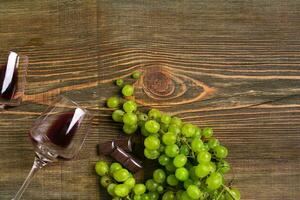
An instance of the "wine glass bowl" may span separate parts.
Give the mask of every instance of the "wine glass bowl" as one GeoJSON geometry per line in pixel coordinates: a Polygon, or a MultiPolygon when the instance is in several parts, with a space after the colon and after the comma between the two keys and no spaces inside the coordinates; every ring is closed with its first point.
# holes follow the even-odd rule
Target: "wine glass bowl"
{"type": "Polygon", "coordinates": [[[34,147],[37,154],[48,158],[54,161],[59,158],[66,159],[71,159],[76,156],[80,149],[84,141],[88,131],[90,127],[91,116],[87,110],[81,107],[75,102],[70,100],[65,97],[60,97],[43,113],[33,125],[30,131],[29,135],[34,147]]]}
{"type": "Polygon", "coordinates": [[[25,88],[27,71],[28,63],[28,57],[22,54],[11,51],[8,52],[4,51],[0,51],[0,107],[9,106],[17,106],[21,103],[25,88]]]}
{"type": "Polygon", "coordinates": [[[80,106],[75,102],[65,97],[61,96],[48,107],[34,123],[29,133],[30,138],[34,147],[35,154],[36,154],[33,166],[29,174],[20,189],[12,200],[19,200],[37,171],[49,163],[60,161],[61,159],[68,160],[73,159],[78,153],[82,147],[88,133],[89,133],[92,117],[86,109],[80,106]]]}

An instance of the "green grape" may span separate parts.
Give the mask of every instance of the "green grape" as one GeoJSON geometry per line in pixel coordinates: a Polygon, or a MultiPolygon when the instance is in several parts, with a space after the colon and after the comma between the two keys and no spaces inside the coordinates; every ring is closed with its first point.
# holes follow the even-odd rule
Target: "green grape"
{"type": "Polygon", "coordinates": [[[129,177],[124,183],[126,185],[130,188],[130,189],[134,187],[136,182],[134,178],[133,177],[129,177]]]}
{"type": "Polygon", "coordinates": [[[159,194],[163,193],[164,189],[162,185],[160,185],[157,187],[157,191],[159,194]]]}
{"type": "Polygon", "coordinates": [[[136,195],[140,195],[145,193],[146,191],[146,186],[144,184],[138,183],[140,184],[136,184],[133,189],[133,190],[136,195]]]}
{"type": "Polygon", "coordinates": [[[101,177],[100,180],[101,185],[105,188],[107,188],[111,183],[112,182],[109,176],[105,175],[101,177]]]}
{"type": "Polygon", "coordinates": [[[146,194],[141,195],[141,199],[144,200],[151,200],[149,194],[145,193],[146,194]]]}
{"type": "Polygon", "coordinates": [[[134,101],[130,100],[128,101],[126,101],[123,105],[123,110],[128,113],[133,112],[135,112],[137,109],[137,105],[134,101]]]}
{"type": "Polygon", "coordinates": [[[221,160],[221,161],[217,163],[217,167],[219,172],[223,174],[228,173],[226,172],[230,171],[230,166],[228,162],[224,160],[221,160]]]}
{"type": "Polygon", "coordinates": [[[207,188],[210,190],[215,190],[219,188],[222,184],[223,180],[223,176],[219,173],[217,172],[213,172],[215,173],[211,173],[206,180],[207,188]]]}
{"type": "Polygon", "coordinates": [[[241,196],[239,190],[234,188],[231,188],[229,193],[228,191],[225,196],[226,196],[226,200],[240,200],[241,196]]]}
{"type": "Polygon", "coordinates": [[[195,175],[200,178],[202,178],[206,176],[210,173],[210,169],[211,169],[209,164],[207,163],[202,163],[198,165],[197,165],[195,169],[195,175]]]}
{"type": "MultiPolygon", "coordinates": [[[[142,130],[141,131],[142,127],[144,127],[145,122],[138,119],[137,124],[140,129],[140,133],[142,130]]],[[[138,115],[137,116],[138,118],[138,115]]]]}
{"type": "Polygon", "coordinates": [[[168,132],[175,133],[173,134],[178,135],[181,131],[180,127],[174,124],[170,124],[168,128],[168,132]]]}
{"type": "Polygon", "coordinates": [[[142,196],[140,195],[134,195],[133,198],[133,200],[142,200],[142,196]]]}
{"type": "Polygon", "coordinates": [[[141,127],[141,131],[142,135],[146,137],[150,135],[150,133],[146,130],[145,125],[145,124],[141,127]]]}
{"type": "Polygon", "coordinates": [[[144,144],[147,149],[151,150],[155,150],[159,149],[160,145],[160,140],[156,137],[151,135],[149,136],[144,140],[144,144]]]}
{"type": "Polygon", "coordinates": [[[165,148],[165,146],[164,145],[160,145],[159,150],[158,148],[159,152],[164,152],[165,148]]]}
{"type": "Polygon", "coordinates": [[[177,138],[175,134],[171,132],[169,132],[165,133],[162,137],[162,140],[164,144],[169,145],[175,144],[177,139],[177,138]]]}
{"type": "Polygon", "coordinates": [[[123,122],[123,115],[126,113],[124,111],[120,110],[115,110],[112,114],[112,119],[116,122],[123,122]]]}
{"type": "Polygon", "coordinates": [[[190,198],[195,199],[199,199],[202,195],[202,193],[199,188],[195,185],[190,185],[187,189],[187,193],[190,198]]]}
{"type": "Polygon", "coordinates": [[[158,183],[156,183],[153,179],[149,179],[145,182],[147,183],[145,184],[148,191],[152,192],[156,191],[157,187],[158,187],[158,183]]]}
{"type": "Polygon", "coordinates": [[[160,152],[157,150],[150,150],[146,148],[145,147],[144,152],[145,157],[151,160],[157,159],[160,155],[160,152]]]}
{"type": "Polygon", "coordinates": [[[181,196],[180,200],[194,200],[191,198],[190,197],[186,191],[184,191],[181,195],[181,196]]]}
{"type": "Polygon", "coordinates": [[[102,176],[108,173],[109,171],[109,167],[107,163],[103,161],[98,161],[95,166],[95,170],[98,175],[101,176],[102,176]]]}
{"type": "Polygon", "coordinates": [[[199,178],[196,174],[195,172],[196,166],[194,166],[190,168],[189,171],[189,175],[192,180],[194,180],[194,181],[199,179],[199,178]]]}
{"type": "Polygon", "coordinates": [[[160,183],[164,183],[165,179],[166,179],[166,175],[164,171],[161,169],[156,169],[153,173],[153,178],[155,182],[160,183]]]}
{"type": "Polygon", "coordinates": [[[113,175],[114,179],[119,182],[123,182],[127,180],[129,177],[129,173],[127,169],[121,168],[123,169],[120,169],[114,172],[113,175]]]}
{"type": "Polygon", "coordinates": [[[209,162],[210,168],[210,172],[215,172],[216,170],[216,164],[213,162],[209,162]]]}
{"type": "Polygon", "coordinates": [[[177,168],[175,172],[175,175],[178,180],[183,181],[187,180],[189,177],[189,173],[187,169],[183,167],[179,167],[181,168],[177,168]]]}
{"type": "Polygon", "coordinates": [[[170,186],[174,186],[178,185],[178,180],[174,174],[172,174],[167,177],[167,182],[170,186]]]}
{"type": "Polygon", "coordinates": [[[171,120],[171,122],[170,123],[179,127],[183,126],[182,125],[182,120],[180,118],[176,117],[172,117],[171,120]]]}
{"type": "Polygon", "coordinates": [[[167,132],[168,130],[169,125],[167,124],[161,123],[160,126],[160,132],[164,133],[163,134],[167,132]]]}
{"type": "Polygon", "coordinates": [[[123,120],[124,124],[132,125],[136,125],[137,123],[137,115],[133,113],[125,113],[123,116],[123,120]]]}
{"type": "Polygon", "coordinates": [[[189,124],[184,124],[181,130],[181,133],[186,137],[193,137],[195,135],[196,131],[196,129],[194,125],[192,124],[191,124],[187,123],[189,124]]]}
{"type": "Polygon", "coordinates": [[[171,144],[173,145],[167,145],[165,149],[165,154],[169,157],[174,157],[179,154],[179,147],[175,144],[171,144]]]}
{"type": "Polygon", "coordinates": [[[209,152],[205,151],[202,151],[198,153],[197,157],[197,161],[200,163],[205,163],[210,162],[211,158],[211,154],[209,152]]]}
{"type": "Polygon", "coordinates": [[[171,120],[171,116],[167,114],[162,114],[161,117],[161,123],[166,124],[170,124],[171,120]]]}
{"type": "Polygon", "coordinates": [[[138,127],[136,124],[132,125],[124,124],[123,127],[123,132],[130,135],[131,134],[135,133],[138,127]]]}
{"type": "Polygon", "coordinates": [[[149,118],[152,119],[159,120],[161,117],[161,112],[157,109],[151,109],[148,113],[149,118]]]}
{"type": "Polygon", "coordinates": [[[121,164],[115,162],[111,164],[110,167],[110,174],[112,174],[116,171],[122,169],[122,168],[121,164]]]}
{"type": "Polygon", "coordinates": [[[201,139],[199,138],[194,138],[191,143],[191,147],[192,151],[197,152],[195,153],[200,153],[198,152],[202,151],[203,143],[201,139]]]}
{"type": "Polygon", "coordinates": [[[166,166],[170,161],[170,159],[167,155],[163,154],[159,157],[158,161],[160,165],[161,163],[162,166],[166,166]]]}
{"type": "Polygon", "coordinates": [[[112,97],[108,98],[106,103],[108,108],[117,108],[119,105],[120,101],[118,97],[112,97]]]}
{"type": "Polygon", "coordinates": [[[154,120],[150,120],[146,122],[145,125],[145,129],[150,133],[156,133],[158,132],[160,128],[160,124],[154,120]]]}
{"type": "Polygon", "coordinates": [[[159,198],[159,194],[156,192],[150,192],[148,193],[150,200],[158,200],[159,198]]]}
{"type": "Polygon", "coordinates": [[[167,165],[165,165],[166,170],[170,172],[175,172],[176,168],[171,160],[167,165]]]}
{"type": "Polygon", "coordinates": [[[222,158],[220,159],[225,158],[226,158],[228,154],[228,151],[226,147],[220,145],[214,148],[214,150],[215,154],[217,158],[222,158]]]}
{"type": "Polygon", "coordinates": [[[176,198],[174,199],[178,200],[181,200],[181,196],[184,191],[183,190],[179,190],[176,192],[176,196],[175,194],[176,198]]]}
{"type": "Polygon", "coordinates": [[[203,145],[203,151],[209,151],[210,150],[208,145],[209,144],[205,143],[203,145]]]}
{"type": "Polygon", "coordinates": [[[107,188],[107,192],[112,196],[115,196],[114,189],[117,184],[113,183],[112,183],[110,184],[109,184],[107,188]]]}
{"type": "Polygon", "coordinates": [[[218,146],[220,145],[220,143],[218,139],[214,138],[210,138],[207,143],[207,144],[209,148],[209,149],[213,149],[218,146]]]}
{"type": "Polygon", "coordinates": [[[133,71],[132,78],[137,79],[139,79],[140,75],[141,77],[141,72],[137,71],[135,71],[134,73],[133,71]]]}
{"type": "Polygon", "coordinates": [[[197,138],[201,138],[201,129],[199,127],[195,127],[195,132],[194,137],[197,138]]]}
{"type": "Polygon", "coordinates": [[[134,87],[131,85],[127,85],[129,84],[125,85],[122,89],[122,94],[125,96],[132,96],[134,92],[134,87]]]}
{"type": "Polygon", "coordinates": [[[115,186],[114,189],[114,193],[119,197],[126,197],[129,193],[130,190],[129,190],[128,186],[127,186],[123,184],[119,184],[115,186]]]}
{"type": "Polygon", "coordinates": [[[112,200],[121,200],[121,198],[119,197],[113,197],[112,200]]]}
{"type": "Polygon", "coordinates": [[[122,87],[124,83],[123,79],[117,79],[115,82],[116,85],[120,87],[122,87]]]}
{"type": "Polygon", "coordinates": [[[175,200],[175,197],[174,192],[170,191],[168,191],[164,193],[162,197],[162,200],[175,200]]]}
{"type": "Polygon", "coordinates": [[[180,150],[179,149],[180,154],[182,154],[186,156],[188,156],[190,151],[188,146],[186,145],[181,145],[180,150]]]}
{"type": "Polygon", "coordinates": [[[202,134],[205,138],[209,138],[213,136],[213,129],[209,127],[205,127],[207,128],[204,128],[202,134]]]}
{"type": "Polygon", "coordinates": [[[183,167],[187,162],[187,157],[185,155],[181,154],[177,155],[173,160],[173,163],[175,167],[180,168],[178,167],[183,167]]]}
{"type": "Polygon", "coordinates": [[[184,181],[184,188],[186,189],[191,185],[193,185],[194,181],[190,179],[188,179],[184,181]]]}
{"type": "Polygon", "coordinates": [[[200,187],[202,185],[202,181],[201,183],[200,179],[196,179],[198,180],[194,180],[194,185],[197,185],[195,186],[200,187]]]}
{"type": "Polygon", "coordinates": [[[138,121],[146,122],[148,120],[148,116],[146,114],[142,113],[138,113],[137,117],[138,115],[138,121]]]}

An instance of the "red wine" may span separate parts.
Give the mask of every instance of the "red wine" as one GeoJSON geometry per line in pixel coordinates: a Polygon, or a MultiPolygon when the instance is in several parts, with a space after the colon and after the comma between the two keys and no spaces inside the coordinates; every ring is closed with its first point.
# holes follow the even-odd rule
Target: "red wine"
{"type": "Polygon", "coordinates": [[[18,80],[18,76],[16,67],[15,67],[12,69],[8,69],[8,65],[7,64],[5,65],[0,66],[0,98],[4,99],[9,100],[13,98],[15,93],[18,80]],[[6,70],[13,70],[13,72],[9,72],[6,70]],[[13,74],[12,75],[12,77],[9,76],[9,73],[13,74]]]}
{"type": "Polygon", "coordinates": [[[70,144],[76,132],[80,122],[78,119],[76,121],[75,112],[68,112],[70,113],[65,113],[58,115],[54,122],[51,125],[47,131],[46,135],[52,143],[58,146],[65,148],[70,144]]]}

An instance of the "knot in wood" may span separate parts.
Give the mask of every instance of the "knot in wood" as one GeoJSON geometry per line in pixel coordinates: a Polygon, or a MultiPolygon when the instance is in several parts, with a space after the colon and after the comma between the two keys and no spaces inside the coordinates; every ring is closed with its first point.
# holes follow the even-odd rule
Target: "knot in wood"
{"type": "Polygon", "coordinates": [[[155,68],[155,67],[146,71],[144,78],[144,86],[146,90],[147,90],[154,95],[160,97],[166,97],[172,95],[175,89],[175,84],[171,77],[171,75],[166,71],[164,71],[160,68],[155,68]]]}

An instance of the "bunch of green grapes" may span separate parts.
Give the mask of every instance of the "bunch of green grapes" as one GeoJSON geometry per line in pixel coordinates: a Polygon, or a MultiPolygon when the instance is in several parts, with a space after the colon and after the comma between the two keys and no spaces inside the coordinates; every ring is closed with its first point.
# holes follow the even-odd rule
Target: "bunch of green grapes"
{"type": "MultiPolygon", "coordinates": [[[[110,169],[118,163],[113,163],[110,167],[102,161],[99,161],[96,165],[96,171],[101,176],[101,182],[102,186],[107,187],[107,191],[115,199],[150,200],[160,199],[165,200],[240,200],[240,193],[237,189],[226,186],[224,176],[230,169],[229,163],[225,160],[228,155],[228,149],[219,142],[213,135],[213,129],[209,127],[201,129],[195,125],[190,123],[184,123],[180,118],[163,113],[157,109],[151,109],[147,114],[139,111],[136,103],[132,100],[128,100],[122,105],[122,109],[116,109],[112,115],[112,119],[117,122],[123,123],[123,131],[126,135],[135,133],[144,135],[144,156],[148,159],[158,162],[160,167],[153,172],[153,177],[145,181],[145,185],[141,183],[137,184],[131,174],[120,166],[116,171],[110,169]],[[109,175],[113,177],[114,181],[109,177],[109,175]],[[122,178],[118,177],[122,175],[122,178]],[[122,172],[117,171],[122,170],[122,172]]],[[[107,106],[111,108],[120,108],[120,100],[116,97],[110,97],[107,102],[107,106]]],[[[125,85],[122,89],[123,96],[129,96],[133,95],[134,89],[132,85],[125,85]]],[[[119,80],[117,83],[123,82],[119,80]]]]}

